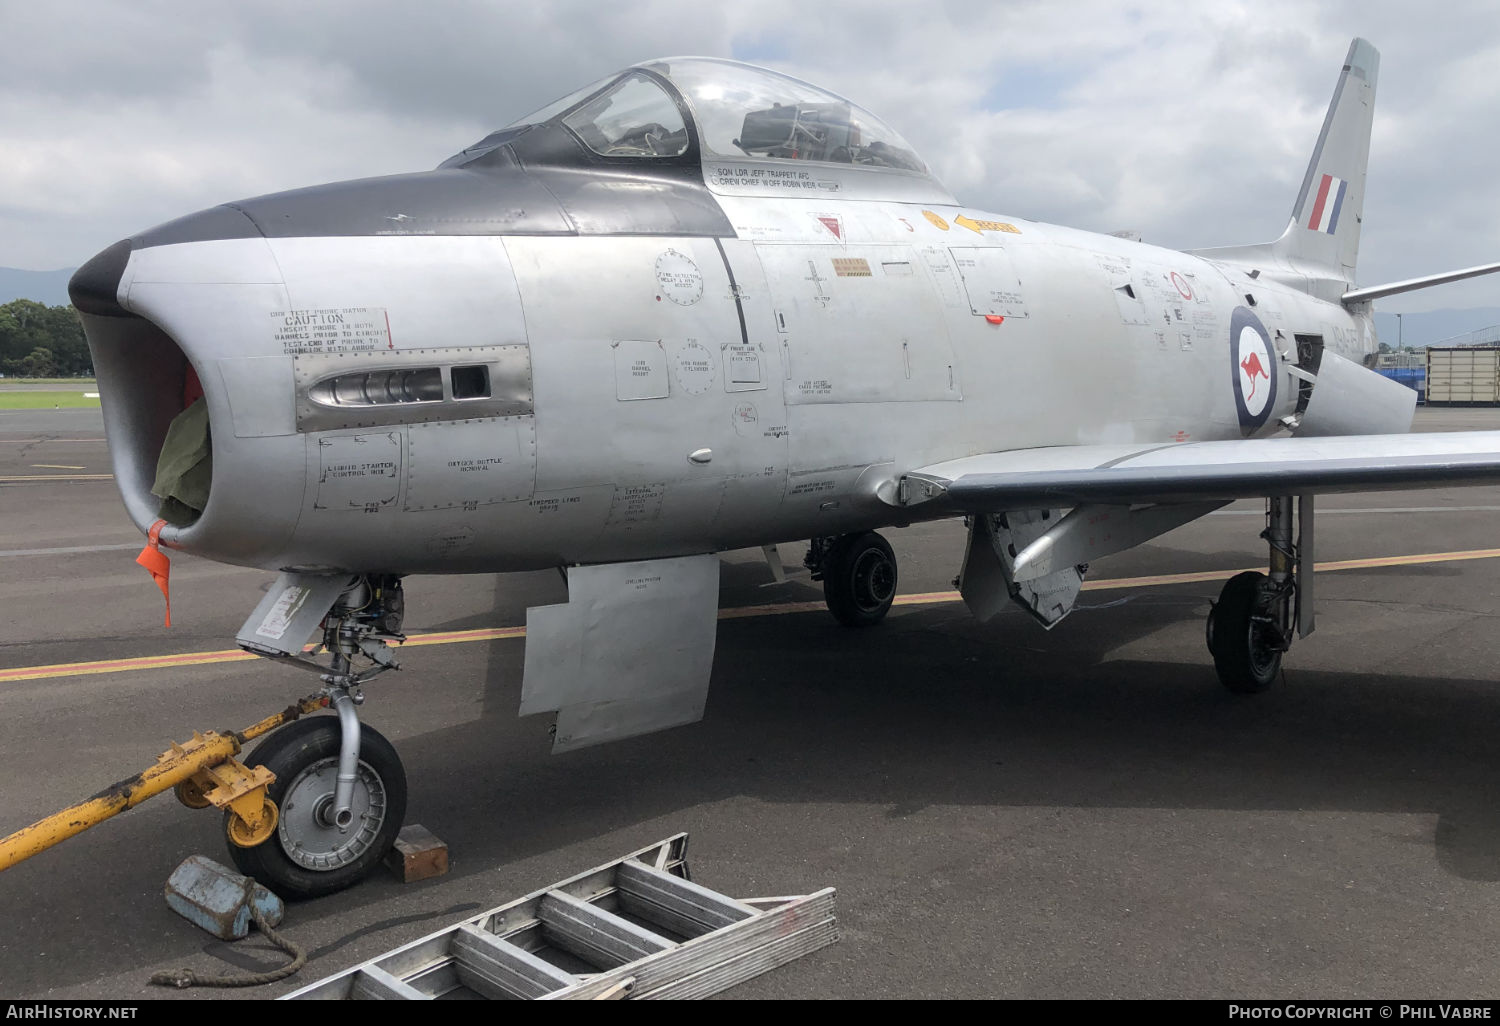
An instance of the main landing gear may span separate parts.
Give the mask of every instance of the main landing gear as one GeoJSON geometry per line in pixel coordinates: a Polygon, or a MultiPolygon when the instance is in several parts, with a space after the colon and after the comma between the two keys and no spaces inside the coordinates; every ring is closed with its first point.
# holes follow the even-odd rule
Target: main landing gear
{"type": "Polygon", "coordinates": [[[890,545],[882,536],[872,531],[829,538],[814,538],[804,561],[814,581],[821,580],[824,585],[825,601],[830,612],[843,626],[860,627],[875,625],[886,616],[895,597],[898,579],[896,561],[890,545]]]}
{"type": "Polygon", "coordinates": [[[1206,624],[1207,642],[1220,682],[1233,693],[1257,693],[1271,686],[1280,670],[1283,654],[1289,649],[1296,629],[1304,636],[1311,631],[1310,596],[1303,593],[1300,571],[1311,545],[1311,497],[1302,497],[1302,528],[1297,541],[1293,540],[1293,497],[1284,496],[1267,499],[1267,527],[1262,533],[1270,548],[1270,574],[1248,571],[1234,576],[1223,587],[1218,602],[1212,605],[1206,624]]]}
{"type": "Polygon", "coordinates": [[[408,795],[403,765],[390,742],[372,728],[361,725],[355,709],[364,701],[359,686],[378,674],[397,667],[386,641],[400,640],[403,601],[399,578],[376,575],[358,578],[339,597],[323,621],[323,643],[309,655],[331,654],[328,666],[300,654],[284,661],[319,673],[325,694],[339,718],[319,717],[298,720],[269,735],[246,759],[247,767],[264,767],[276,776],[265,793],[278,812],[273,833],[257,838],[243,837],[231,812],[224,817],[231,855],[237,867],[283,897],[303,899],[335,893],[365,877],[392,846],[403,823],[408,795]],[[357,658],[371,664],[361,671],[354,670],[357,658]]]}

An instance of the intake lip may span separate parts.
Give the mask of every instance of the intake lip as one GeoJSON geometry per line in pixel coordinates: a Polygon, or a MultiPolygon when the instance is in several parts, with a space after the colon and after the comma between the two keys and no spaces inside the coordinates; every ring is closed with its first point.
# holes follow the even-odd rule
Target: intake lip
{"type": "Polygon", "coordinates": [[[120,283],[133,248],[131,240],[126,239],[113,244],[92,257],[75,272],[68,283],[68,292],[73,305],[81,312],[108,317],[125,317],[133,316],[118,303],[118,292],[120,283]]]}
{"type": "Polygon", "coordinates": [[[141,232],[131,239],[138,249],[186,243],[238,239],[255,239],[262,234],[257,226],[246,213],[232,204],[222,204],[179,217],[141,232]]]}

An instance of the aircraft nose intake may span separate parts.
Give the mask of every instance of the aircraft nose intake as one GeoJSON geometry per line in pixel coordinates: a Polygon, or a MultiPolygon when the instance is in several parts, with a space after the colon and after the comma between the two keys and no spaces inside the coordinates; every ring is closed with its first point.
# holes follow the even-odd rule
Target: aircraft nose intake
{"type": "Polygon", "coordinates": [[[81,312],[103,316],[124,317],[130,314],[119,305],[117,296],[119,286],[133,247],[130,239],[124,239],[101,251],[81,266],[69,280],[68,289],[72,304],[81,312]]]}

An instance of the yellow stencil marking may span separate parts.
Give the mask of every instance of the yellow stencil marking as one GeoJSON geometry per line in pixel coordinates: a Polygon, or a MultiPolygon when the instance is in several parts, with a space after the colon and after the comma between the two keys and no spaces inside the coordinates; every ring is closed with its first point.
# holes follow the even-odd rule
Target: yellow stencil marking
{"type": "Polygon", "coordinates": [[[992,231],[1016,234],[1021,234],[1020,230],[1015,225],[1003,222],[973,219],[964,214],[954,218],[954,223],[969,229],[977,234],[981,234],[985,231],[992,231]]]}

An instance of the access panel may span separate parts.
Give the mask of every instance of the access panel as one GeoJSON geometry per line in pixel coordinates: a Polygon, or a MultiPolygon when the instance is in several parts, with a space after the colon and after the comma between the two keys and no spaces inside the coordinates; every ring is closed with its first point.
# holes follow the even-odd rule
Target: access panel
{"type": "Polygon", "coordinates": [[[925,265],[909,247],[839,245],[817,246],[762,244],[756,246],[769,286],[778,331],[783,344],[786,402],[792,404],[960,400],[962,396],[941,303],[925,265]]]}

